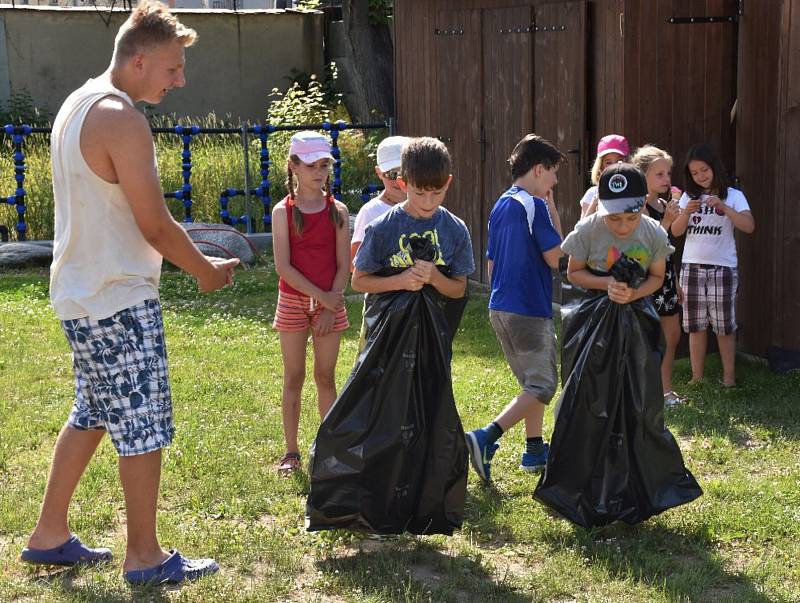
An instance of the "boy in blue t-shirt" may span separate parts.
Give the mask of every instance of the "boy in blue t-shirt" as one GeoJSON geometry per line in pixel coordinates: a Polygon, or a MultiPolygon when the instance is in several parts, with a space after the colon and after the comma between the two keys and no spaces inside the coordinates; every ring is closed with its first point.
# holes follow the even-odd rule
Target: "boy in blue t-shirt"
{"type": "Polygon", "coordinates": [[[547,463],[548,446],[542,439],[544,409],[555,393],[557,385],[556,344],[552,315],[552,268],[557,268],[562,237],[560,221],[552,196],[552,189],[557,183],[556,173],[564,155],[544,138],[530,133],[516,145],[509,159],[513,185],[499,198],[489,217],[488,267],[491,283],[490,320],[508,363],[523,390],[485,427],[466,434],[472,466],[484,481],[490,481],[490,462],[499,446],[497,440],[514,425],[524,419],[526,428],[526,447],[521,459],[521,470],[532,473],[541,471],[547,463]]]}

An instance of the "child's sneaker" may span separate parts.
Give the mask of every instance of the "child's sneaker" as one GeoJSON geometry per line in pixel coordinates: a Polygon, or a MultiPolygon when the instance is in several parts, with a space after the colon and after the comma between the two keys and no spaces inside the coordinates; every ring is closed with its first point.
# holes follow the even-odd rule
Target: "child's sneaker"
{"type": "Polygon", "coordinates": [[[482,428],[465,434],[466,443],[470,453],[470,459],[472,466],[484,482],[490,482],[490,462],[499,446],[497,443],[489,443],[487,432],[482,428]]]}
{"type": "Polygon", "coordinates": [[[539,473],[545,469],[549,452],[549,443],[544,443],[543,447],[544,449],[542,453],[538,455],[526,452],[522,453],[520,468],[524,471],[530,473],[539,473]]]}

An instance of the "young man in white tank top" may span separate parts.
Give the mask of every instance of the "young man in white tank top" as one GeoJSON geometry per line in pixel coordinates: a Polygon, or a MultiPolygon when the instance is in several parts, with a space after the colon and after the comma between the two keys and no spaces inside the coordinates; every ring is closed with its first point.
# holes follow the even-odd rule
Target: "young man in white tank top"
{"type": "Polygon", "coordinates": [[[111,550],[87,548],[68,528],[68,508],[75,489],[104,434],[108,433],[118,453],[127,514],[127,548],[123,566],[124,578],[133,584],[177,582],[194,579],[219,570],[213,559],[189,559],[160,547],[156,531],[156,510],[161,468],[161,450],[171,442],[174,428],[158,289],[162,257],[196,277],[200,291],[214,291],[231,283],[236,260],[220,260],[202,255],[166,209],[158,175],[150,126],[133,102],[159,103],[170,89],[184,87],[184,49],[196,41],[196,32],[180,24],[163,3],[143,0],[117,33],[111,67],[68,96],[54,121],[51,142],[56,219],[53,263],[51,269],[51,300],[73,351],[77,398],[67,422],[59,435],[39,519],[21,559],[38,564],[71,565],[109,561],[111,550]]]}

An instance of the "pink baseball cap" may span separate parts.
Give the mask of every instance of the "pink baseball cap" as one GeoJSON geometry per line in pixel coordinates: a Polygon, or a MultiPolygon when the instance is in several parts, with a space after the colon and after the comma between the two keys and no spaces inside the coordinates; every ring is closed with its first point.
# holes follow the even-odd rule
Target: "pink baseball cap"
{"type": "Polygon", "coordinates": [[[289,155],[296,155],[303,163],[312,164],[320,159],[325,158],[334,159],[331,150],[330,142],[327,136],[313,131],[302,131],[293,135],[290,142],[289,155]]]}
{"type": "Polygon", "coordinates": [[[623,136],[616,134],[610,134],[600,139],[597,148],[597,157],[601,157],[610,153],[616,153],[626,157],[630,154],[630,147],[627,139],[623,136]]]}

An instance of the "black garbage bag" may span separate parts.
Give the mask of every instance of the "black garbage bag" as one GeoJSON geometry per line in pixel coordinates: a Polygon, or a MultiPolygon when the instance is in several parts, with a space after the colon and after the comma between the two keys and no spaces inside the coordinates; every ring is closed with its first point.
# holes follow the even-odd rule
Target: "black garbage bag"
{"type": "MultiPolygon", "coordinates": [[[[534,498],[568,520],[587,528],[602,526],[620,520],[630,524],[638,523],[667,509],[692,501],[703,492],[685,465],[676,441],[664,424],[662,384],[660,373],[663,345],[659,318],[649,297],[627,304],[616,304],[604,294],[587,297],[563,322],[562,377],[564,381],[546,468],[534,492],[534,498]]],[[[615,279],[637,286],[647,277],[639,264],[623,256],[611,270],[615,279]]]]}
{"type": "Polygon", "coordinates": [[[770,368],[774,371],[781,374],[786,374],[794,370],[800,369],[800,350],[795,350],[783,348],[776,346],[771,346],[767,348],[767,358],[770,368]]]}
{"type": "MultiPolygon", "coordinates": [[[[368,296],[365,314],[367,341],[346,384],[320,427],[310,455],[310,489],[306,509],[306,528],[311,531],[340,528],[373,533],[449,534],[461,526],[466,490],[468,457],[463,430],[452,392],[450,364],[452,340],[466,305],[466,298],[455,300],[443,296],[427,285],[417,292],[401,291],[368,296]]],[[[425,247],[412,251],[412,257],[424,259],[431,257],[425,247]]]]}

